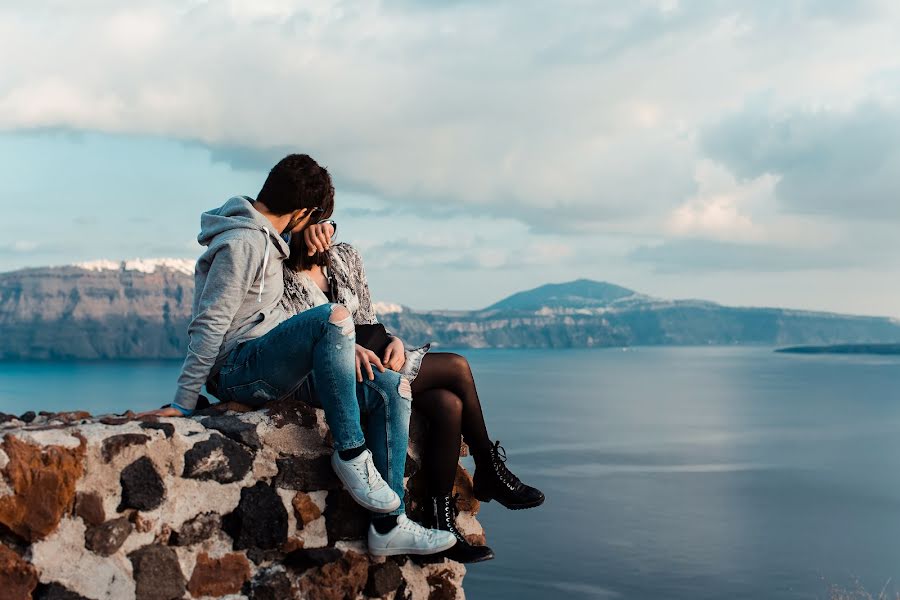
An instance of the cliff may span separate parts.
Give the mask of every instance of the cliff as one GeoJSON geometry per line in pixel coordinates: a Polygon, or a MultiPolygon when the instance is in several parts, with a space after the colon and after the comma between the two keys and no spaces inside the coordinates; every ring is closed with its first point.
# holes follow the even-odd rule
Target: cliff
{"type": "MultiPolygon", "coordinates": [[[[448,347],[579,348],[648,345],[816,345],[842,343],[884,343],[900,341],[900,323],[892,319],[770,308],[728,307],[700,300],[669,300],[654,298],[604,282],[581,280],[547,285],[513,295],[480,311],[417,311],[397,305],[379,304],[379,318],[393,331],[414,345],[429,341],[448,347]]],[[[184,356],[193,292],[192,263],[161,259],[118,263],[94,263],[64,267],[29,269],[0,274],[0,360],[65,359],[180,359],[184,356]]]]}
{"type": "MultiPolygon", "coordinates": [[[[243,412],[239,404],[210,408],[191,418],[136,420],[133,415],[94,417],[82,412],[43,414],[28,422],[0,413],[0,594],[5,600],[50,599],[168,600],[178,598],[246,598],[252,600],[373,598],[415,600],[463,599],[464,566],[447,560],[369,557],[364,540],[369,517],[345,492],[330,468],[330,436],[322,412],[298,403],[280,402],[258,411],[243,412]]],[[[407,460],[408,511],[413,518],[421,517],[423,484],[418,450],[425,430],[414,413],[411,448],[407,460]]],[[[468,473],[459,466],[455,492],[461,494],[459,525],[471,540],[484,540],[468,473]]]]}

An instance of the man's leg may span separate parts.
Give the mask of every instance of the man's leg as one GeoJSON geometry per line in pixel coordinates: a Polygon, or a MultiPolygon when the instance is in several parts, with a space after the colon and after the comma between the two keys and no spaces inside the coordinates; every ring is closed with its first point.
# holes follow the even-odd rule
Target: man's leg
{"type": "Polygon", "coordinates": [[[322,305],[299,314],[287,320],[262,337],[246,342],[233,352],[219,373],[219,390],[223,398],[255,406],[293,394],[311,370],[315,372],[317,390],[338,451],[364,446],[365,440],[360,424],[360,415],[355,386],[355,331],[348,311],[341,305],[322,305]]]}

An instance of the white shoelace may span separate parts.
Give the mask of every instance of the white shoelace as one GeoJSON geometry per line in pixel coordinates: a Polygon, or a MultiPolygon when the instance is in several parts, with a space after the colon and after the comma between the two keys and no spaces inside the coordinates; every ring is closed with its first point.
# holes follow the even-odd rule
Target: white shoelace
{"type": "Polygon", "coordinates": [[[408,519],[397,525],[402,529],[418,537],[422,537],[428,540],[432,539],[434,535],[434,531],[426,528],[411,519],[408,519]]]}
{"type": "Polygon", "coordinates": [[[382,478],[381,479],[371,459],[367,458],[362,464],[354,464],[354,466],[359,473],[365,477],[370,488],[374,491],[380,490],[386,484],[382,478]]]}

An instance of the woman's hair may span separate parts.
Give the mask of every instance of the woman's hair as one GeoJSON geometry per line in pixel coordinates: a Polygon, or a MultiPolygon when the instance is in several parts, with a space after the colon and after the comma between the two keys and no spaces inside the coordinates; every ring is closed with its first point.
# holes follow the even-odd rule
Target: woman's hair
{"type": "Polygon", "coordinates": [[[333,207],[334,188],[328,171],[309,156],[304,154],[291,154],[282,159],[272,168],[257,197],[271,212],[277,215],[285,215],[304,208],[311,209],[317,207],[324,208],[329,203],[333,207]]]}
{"type": "MultiPolygon", "coordinates": [[[[312,256],[308,256],[308,248],[303,233],[299,232],[291,235],[290,244],[290,256],[284,261],[287,267],[295,271],[301,271],[310,269],[314,265],[329,266],[329,258],[327,252],[324,254],[317,252],[312,256]]],[[[311,224],[317,221],[330,218],[334,211],[334,198],[333,193],[320,205],[322,212],[316,214],[311,221],[311,224]]]]}

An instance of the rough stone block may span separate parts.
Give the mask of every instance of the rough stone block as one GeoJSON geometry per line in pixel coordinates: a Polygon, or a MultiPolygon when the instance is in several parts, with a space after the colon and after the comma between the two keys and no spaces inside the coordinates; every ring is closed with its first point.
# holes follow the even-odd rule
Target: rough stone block
{"type": "Polygon", "coordinates": [[[213,480],[222,483],[230,483],[242,480],[248,473],[253,463],[253,455],[241,445],[220,435],[214,435],[207,440],[196,443],[185,455],[183,477],[202,480],[213,480]]]}
{"type": "Polygon", "coordinates": [[[236,553],[228,554],[220,558],[212,558],[204,551],[198,557],[188,587],[190,594],[195,597],[206,596],[218,597],[238,593],[251,574],[250,565],[243,554],[236,553]]]}
{"type": "Polygon", "coordinates": [[[38,575],[33,566],[28,563],[12,550],[0,544],[0,593],[9,600],[30,600],[32,592],[38,584],[38,575]]]}
{"type": "Polygon", "coordinates": [[[218,415],[205,418],[201,420],[201,424],[209,429],[213,429],[221,433],[232,440],[254,449],[260,449],[261,445],[256,425],[242,420],[235,416],[229,415],[218,415]]]}
{"type": "Polygon", "coordinates": [[[13,494],[0,497],[0,523],[22,538],[31,542],[45,537],[55,530],[63,515],[72,508],[75,497],[75,484],[82,475],[85,446],[83,438],[80,445],[75,449],[58,446],[38,446],[21,440],[9,434],[4,437],[2,448],[9,460],[2,473],[6,477],[13,494]]]}
{"type": "Polygon", "coordinates": [[[172,600],[178,598],[182,598],[186,590],[185,581],[177,555],[171,548],[156,544],[146,546],[129,554],[128,557],[133,565],[136,596],[137,600],[172,600]]]}
{"type": "Polygon", "coordinates": [[[119,513],[128,508],[147,511],[155,509],[160,506],[165,498],[165,486],[152,461],[147,457],[142,457],[126,467],[120,475],[120,482],[122,490],[121,502],[118,508],[119,513]]]}
{"type": "Polygon", "coordinates": [[[93,526],[87,529],[85,533],[85,544],[86,548],[97,554],[104,556],[109,556],[115,553],[122,545],[131,533],[133,526],[126,517],[120,517],[109,521],[97,526],[93,526]]]}
{"type": "Polygon", "coordinates": [[[131,433],[126,433],[112,436],[104,440],[102,445],[101,454],[105,462],[109,462],[126,448],[133,445],[142,445],[147,443],[150,439],[147,435],[131,433]]]}
{"type": "Polygon", "coordinates": [[[288,515],[280,497],[274,489],[263,482],[258,482],[253,486],[242,489],[239,503],[236,510],[223,518],[223,529],[232,537],[235,550],[255,548],[265,550],[279,548],[287,539],[288,515]]]}

